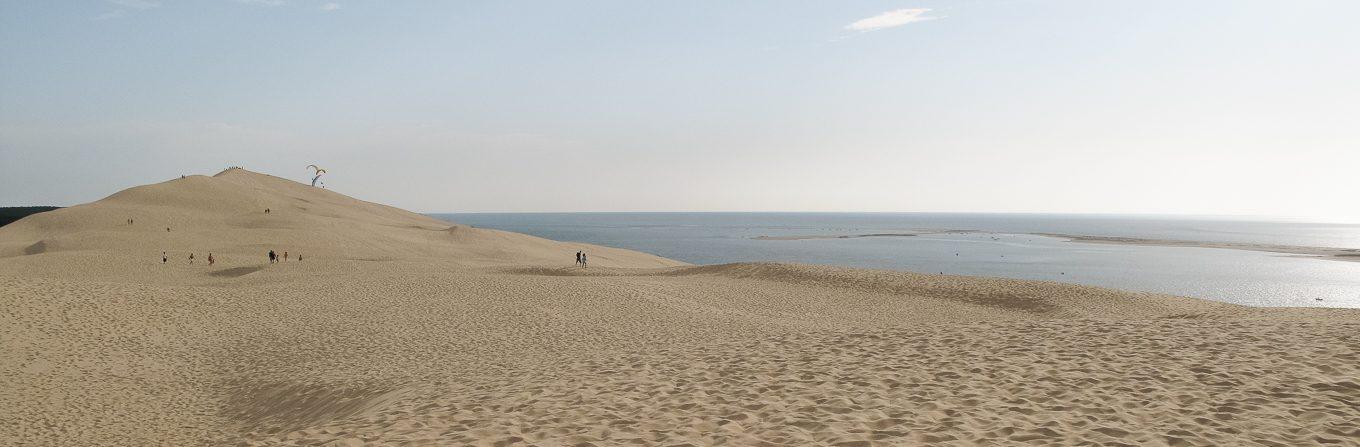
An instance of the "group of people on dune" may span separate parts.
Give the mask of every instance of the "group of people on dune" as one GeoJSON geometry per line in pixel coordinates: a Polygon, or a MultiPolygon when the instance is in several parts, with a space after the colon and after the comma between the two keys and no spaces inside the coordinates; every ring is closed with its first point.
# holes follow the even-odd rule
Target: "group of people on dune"
{"type": "Polygon", "coordinates": [[[587,255],[582,251],[578,251],[576,254],[576,264],[584,268],[588,267],[587,262],[587,255]]]}
{"type": "MultiPolygon", "coordinates": [[[[215,264],[216,259],[213,253],[209,252],[207,258],[207,262],[210,267],[215,264]]],[[[191,252],[188,257],[188,261],[191,265],[195,263],[196,258],[195,253],[191,252]]],[[[167,252],[163,251],[162,254],[162,263],[164,264],[168,263],[168,257],[167,252]]]]}
{"type": "MultiPolygon", "coordinates": [[[[281,262],[287,261],[289,257],[289,253],[285,250],[282,254],[278,254],[275,250],[270,250],[268,253],[268,257],[271,264],[281,262]]],[[[301,262],[303,259],[302,255],[299,254],[296,259],[301,262]]]]}
{"type": "MultiPolygon", "coordinates": [[[[287,261],[289,257],[289,253],[285,251],[280,254],[272,249],[268,251],[268,259],[271,264],[287,261]]],[[[585,265],[585,257],[584,253],[578,252],[577,257],[577,263],[583,266],[585,265]]],[[[216,260],[214,254],[210,252],[207,257],[208,266],[214,265],[216,260]]],[[[194,264],[196,259],[196,254],[191,252],[188,257],[189,264],[194,264]]],[[[162,251],[162,263],[167,264],[169,258],[167,252],[162,251]]],[[[131,226],[135,220],[128,218],[126,223],[131,226]]],[[[297,261],[302,261],[303,257],[299,254],[296,258],[297,261]]],[[[265,213],[267,214],[271,211],[266,208],[265,213]]],[[[171,229],[167,227],[167,232],[171,229]]]]}
{"type": "MultiPolygon", "coordinates": [[[[270,264],[287,261],[289,257],[289,253],[285,251],[281,254],[271,249],[268,254],[270,264]]],[[[210,252],[207,257],[207,262],[209,266],[215,265],[216,259],[214,254],[210,252]]],[[[194,264],[196,260],[196,254],[191,252],[188,257],[189,264],[194,264]]],[[[168,252],[162,251],[162,264],[168,263],[168,252]]],[[[579,263],[584,265],[583,255],[578,255],[579,263]]],[[[297,261],[302,261],[303,257],[299,254],[296,258],[297,261]]]]}

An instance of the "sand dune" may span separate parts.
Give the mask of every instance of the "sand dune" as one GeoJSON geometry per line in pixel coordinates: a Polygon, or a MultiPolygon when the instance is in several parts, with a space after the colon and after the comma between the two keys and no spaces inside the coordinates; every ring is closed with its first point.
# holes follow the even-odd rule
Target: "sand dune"
{"type": "Polygon", "coordinates": [[[236,170],[133,188],[93,203],[35,215],[0,229],[0,411],[0,439],[15,445],[891,445],[941,444],[1268,445],[1355,444],[1360,437],[1360,312],[1332,309],[1258,309],[1192,299],[1055,283],[781,264],[695,266],[640,253],[456,225],[270,176],[236,170]],[[265,263],[269,248],[305,254],[305,262],[265,263]],[[582,248],[592,255],[592,269],[573,268],[569,259],[582,248]],[[222,259],[215,267],[202,264],[208,250],[222,259]],[[175,255],[171,263],[160,264],[161,250],[175,255]]]}
{"type": "MultiPolygon", "coordinates": [[[[0,258],[36,254],[93,251],[122,259],[110,266],[109,277],[122,277],[127,273],[120,264],[159,261],[162,250],[179,259],[193,253],[201,256],[210,251],[229,262],[260,262],[269,249],[310,255],[315,259],[356,259],[379,260],[433,258],[463,266],[552,263],[571,260],[577,250],[588,250],[593,265],[604,267],[664,267],[684,264],[639,252],[580,244],[570,244],[514,233],[456,225],[426,216],[356,199],[326,190],[279,178],[233,168],[211,177],[193,176],[121,191],[97,202],[33,215],[0,229],[0,258]]],[[[45,263],[44,268],[62,268],[62,263],[45,263]]]]}

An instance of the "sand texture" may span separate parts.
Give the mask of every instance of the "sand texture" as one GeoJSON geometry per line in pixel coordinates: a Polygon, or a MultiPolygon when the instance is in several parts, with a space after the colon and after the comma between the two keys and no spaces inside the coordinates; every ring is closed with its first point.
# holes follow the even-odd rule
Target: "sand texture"
{"type": "Polygon", "coordinates": [[[0,229],[0,445],[581,445],[1360,445],[1360,312],[1341,309],[1259,309],[1193,299],[1056,283],[782,264],[689,265],[651,255],[456,225],[267,175],[234,169],[212,177],[196,176],[125,190],[98,202],[37,214],[0,229]],[[291,252],[290,261],[270,265],[263,254],[270,249],[291,252]],[[592,255],[588,270],[571,265],[578,249],[592,255]],[[219,262],[205,265],[210,250],[219,262]]]}

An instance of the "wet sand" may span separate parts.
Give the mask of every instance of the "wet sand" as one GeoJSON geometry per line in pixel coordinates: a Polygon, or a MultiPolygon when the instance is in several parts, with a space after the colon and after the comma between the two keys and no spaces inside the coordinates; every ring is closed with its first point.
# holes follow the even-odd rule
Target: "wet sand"
{"type": "MultiPolygon", "coordinates": [[[[1064,239],[1072,242],[1106,244],[1208,248],[1255,251],[1288,254],[1345,261],[1360,261],[1360,248],[1346,248],[1247,243],[1198,241],[1125,237],[1079,235],[1056,233],[1022,233],[1032,235],[1064,239]]],[[[921,230],[913,233],[877,233],[826,235],[762,236],[753,237],[754,240],[803,240],[826,239],[845,239],[875,237],[908,237],[933,234],[986,234],[987,232],[976,230],[921,230]]]]}
{"type": "Polygon", "coordinates": [[[1319,247],[1270,244],[1195,241],[1117,237],[1073,235],[1050,233],[1031,233],[1036,235],[1066,239],[1074,242],[1108,244],[1208,248],[1242,250],[1289,254],[1345,261],[1360,261],[1360,249],[1352,248],[1319,247]]]}

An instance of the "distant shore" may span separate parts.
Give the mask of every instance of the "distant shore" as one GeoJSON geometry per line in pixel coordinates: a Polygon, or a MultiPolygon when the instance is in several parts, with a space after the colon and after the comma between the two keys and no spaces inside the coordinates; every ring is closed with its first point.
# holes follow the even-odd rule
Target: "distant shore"
{"type": "Polygon", "coordinates": [[[857,238],[880,237],[913,237],[918,235],[914,233],[872,233],[870,234],[834,235],[819,235],[797,236],[758,236],[751,239],[758,240],[799,240],[822,239],[846,239],[857,238]]]}
{"type": "Polygon", "coordinates": [[[54,206],[21,206],[19,207],[0,207],[0,226],[4,226],[17,221],[32,214],[55,210],[61,208],[54,206]]]}
{"type": "Polygon", "coordinates": [[[1299,246],[1272,244],[1196,241],[1141,238],[1075,235],[1055,233],[1030,233],[1035,235],[1067,239],[1073,242],[1108,244],[1177,247],[1188,247],[1230,249],[1289,254],[1330,259],[1343,261],[1360,262],[1360,249],[1327,247],[1299,246]]]}
{"type": "MultiPolygon", "coordinates": [[[[1183,240],[1104,236],[1076,235],[1070,234],[1037,232],[1025,234],[1064,239],[1073,242],[1104,244],[1231,249],[1287,254],[1343,261],[1360,262],[1360,248],[1344,248],[1251,243],[1194,241],[1183,240]]],[[[876,237],[911,237],[930,234],[975,234],[988,232],[976,230],[952,230],[925,230],[909,233],[879,233],[828,235],[758,236],[751,239],[778,241],[829,239],[846,239],[876,237]]]]}

